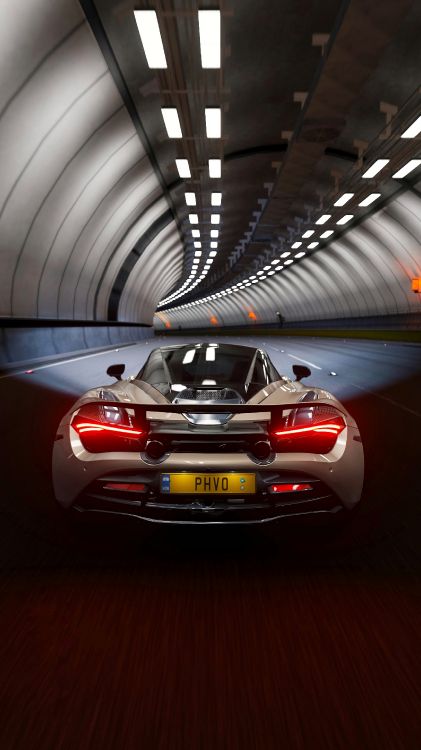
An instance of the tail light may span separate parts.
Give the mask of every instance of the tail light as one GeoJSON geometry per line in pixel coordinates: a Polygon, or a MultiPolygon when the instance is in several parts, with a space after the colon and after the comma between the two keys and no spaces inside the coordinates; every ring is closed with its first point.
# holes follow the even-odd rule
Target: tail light
{"type": "Polygon", "coordinates": [[[95,404],[86,404],[80,408],[71,423],[72,428],[76,431],[84,448],[91,453],[114,452],[137,452],[143,448],[148,432],[146,419],[141,420],[130,409],[119,406],[114,406],[95,404]]]}
{"type": "Polygon", "coordinates": [[[313,489],[313,485],[306,483],[296,483],[292,484],[284,483],[278,483],[270,485],[270,492],[275,494],[280,493],[288,493],[295,492],[308,491],[313,489]]]}
{"type": "Polygon", "coordinates": [[[323,454],[331,451],[335,445],[338,437],[346,426],[343,416],[334,408],[327,405],[321,405],[306,409],[292,410],[276,425],[271,425],[271,436],[274,447],[278,452],[302,452],[323,454]]]}

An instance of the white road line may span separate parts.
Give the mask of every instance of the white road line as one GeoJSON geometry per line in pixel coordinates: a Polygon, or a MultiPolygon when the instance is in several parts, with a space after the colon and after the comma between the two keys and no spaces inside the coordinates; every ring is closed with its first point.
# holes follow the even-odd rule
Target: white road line
{"type": "Polygon", "coordinates": [[[120,345],[120,347],[113,347],[104,351],[91,354],[82,355],[77,357],[71,358],[48,364],[33,367],[29,367],[25,369],[13,371],[7,374],[0,375],[0,379],[12,377],[18,375],[41,370],[66,364],[77,361],[104,355],[109,354],[117,350],[130,348],[133,346],[137,346],[141,343],[146,343],[145,341],[134,344],[124,345],[120,345]]]}
{"type": "Polygon", "coordinates": [[[308,365],[315,368],[316,369],[321,370],[323,369],[319,366],[313,363],[300,358],[295,355],[289,354],[286,355],[289,357],[295,359],[308,365]]]}

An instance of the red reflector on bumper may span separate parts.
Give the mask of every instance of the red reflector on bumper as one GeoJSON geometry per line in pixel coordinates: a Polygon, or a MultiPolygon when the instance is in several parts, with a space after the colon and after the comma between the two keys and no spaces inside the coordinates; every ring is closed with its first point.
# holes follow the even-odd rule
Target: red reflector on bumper
{"type": "Polygon", "coordinates": [[[270,491],[274,493],[282,493],[299,491],[312,490],[312,485],[306,483],[296,484],[289,484],[283,483],[281,484],[272,484],[270,487],[270,491]]]}
{"type": "Polygon", "coordinates": [[[109,490],[119,491],[126,492],[145,492],[147,488],[145,484],[137,483],[108,483],[104,485],[104,489],[109,490]]]}

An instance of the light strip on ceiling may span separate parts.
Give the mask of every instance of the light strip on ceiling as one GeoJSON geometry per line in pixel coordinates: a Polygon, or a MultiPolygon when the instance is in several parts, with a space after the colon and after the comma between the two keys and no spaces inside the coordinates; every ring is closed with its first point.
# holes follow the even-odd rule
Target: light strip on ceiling
{"type": "Polygon", "coordinates": [[[297,248],[301,247],[302,243],[303,242],[300,241],[296,242],[291,246],[293,250],[294,249],[299,249],[297,248]]]}
{"type": "Polygon", "coordinates": [[[401,138],[410,139],[414,138],[421,133],[421,116],[420,116],[402,133],[401,138]]]}
{"type": "Polygon", "coordinates": [[[366,198],[358,204],[361,207],[366,207],[370,205],[380,197],[382,195],[379,193],[373,193],[369,195],[366,198]]]}
{"type": "Polygon", "coordinates": [[[345,205],[354,195],[354,193],[344,193],[334,204],[334,206],[339,207],[345,205]]]}
{"type": "Polygon", "coordinates": [[[310,237],[314,234],[314,230],[307,230],[302,236],[302,238],[306,239],[310,237]]]}
{"type": "Polygon", "coordinates": [[[189,214],[189,216],[188,217],[191,224],[198,224],[199,222],[198,215],[196,214],[189,214]]]}
{"type": "Polygon", "coordinates": [[[214,206],[221,206],[222,197],[222,193],[220,192],[212,192],[211,195],[211,205],[214,206]]]}
{"type": "Polygon", "coordinates": [[[210,233],[210,237],[213,238],[217,239],[219,236],[219,230],[217,229],[211,229],[210,233]]]}
{"type": "Polygon", "coordinates": [[[180,178],[184,179],[188,179],[191,178],[191,174],[188,160],[186,159],[176,159],[175,161],[176,165],[180,178]]]}
{"type": "Polygon", "coordinates": [[[134,14],[139,33],[149,68],[154,69],[164,69],[168,68],[166,58],[156,12],[153,10],[135,10],[134,14]]]}
{"type": "Polygon", "coordinates": [[[185,197],[186,205],[189,206],[196,206],[196,197],[195,193],[191,192],[187,192],[185,193],[185,197]]]}
{"type": "Polygon", "coordinates": [[[322,239],[326,239],[332,235],[333,234],[333,230],[326,230],[325,232],[320,235],[321,240],[322,239]]]}
{"type": "Polygon", "coordinates": [[[308,249],[314,249],[320,244],[318,243],[320,242],[317,241],[313,242],[308,245],[308,249]]]}
{"type": "Polygon", "coordinates": [[[366,172],[362,174],[362,178],[371,178],[375,176],[389,163],[390,159],[378,159],[370,166],[366,172]]]}
{"type": "Polygon", "coordinates": [[[345,215],[335,223],[337,223],[337,225],[343,225],[347,223],[352,219],[355,217],[352,215],[345,215]]]}
{"type": "Polygon", "coordinates": [[[200,44],[201,60],[203,68],[217,69],[221,67],[221,14],[219,10],[199,10],[198,13],[200,44]]]}
{"type": "Polygon", "coordinates": [[[205,108],[206,134],[208,138],[221,138],[221,109],[217,107],[212,107],[210,108],[205,108]]]}
{"type": "Polygon", "coordinates": [[[209,177],[212,178],[220,178],[221,176],[221,160],[219,159],[209,159],[208,164],[209,162],[209,177]]]}
{"type": "Polygon", "coordinates": [[[212,214],[211,217],[211,224],[215,225],[220,223],[220,214],[212,214]]]}
{"type": "Polygon", "coordinates": [[[195,238],[200,238],[200,230],[196,229],[193,229],[192,232],[192,237],[195,238]]]}
{"type": "Polygon", "coordinates": [[[413,171],[421,165],[421,159],[412,159],[398,171],[392,175],[392,178],[399,179],[403,178],[413,171]]]}
{"type": "Polygon", "coordinates": [[[167,132],[169,138],[182,138],[182,134],[180,122],[177,110],[175,107],[162,107],[161,111],[167,132]]]}
{"type": "Polygon", "coordinates": [[[331,217],[331,215],[329,215],[325,214],[327,215],[322,215],[315,223],[318,225],[322,225],[326,223],[331,217]]]}

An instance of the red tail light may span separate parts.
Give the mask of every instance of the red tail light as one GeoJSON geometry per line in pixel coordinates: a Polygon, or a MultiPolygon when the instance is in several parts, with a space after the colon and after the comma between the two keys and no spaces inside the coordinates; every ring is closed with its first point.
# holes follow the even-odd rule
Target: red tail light
{"type": "Polygon", "coordinates": [[[333,449],[339,435],[344,429],[346,425],[344,418],[332,407],[322,405],[303,410],[293,410],[281,423],[278,428],[272,426],[271,433],[274,446],[278,452],[291,452],[328,453],[333,449]]]}
{"type": "Polygon", "coordinates": [[[277,484],[272,484],[270,487],[270,491],[273,493],[286,493],[300,491],[306,491],[314,489],[311,484],[305,483],[295,484],[279,483],[277,484]]]}
{"type": "Polygon", "coordinates": [[[143,448],[147,435],[147,427],[146,420],[142,423],[130,413],[130,409],[119,406],[103,406],[99,404],[87,404],[81,408],[71,422],[71,426],[78,434],[83,447],[88,451],[93,453],[112,452],[138,452],[143,448]]]}

